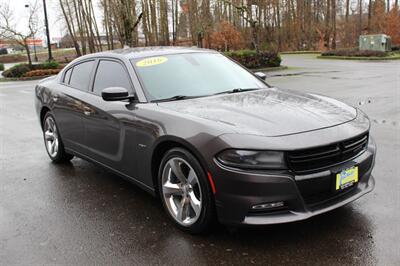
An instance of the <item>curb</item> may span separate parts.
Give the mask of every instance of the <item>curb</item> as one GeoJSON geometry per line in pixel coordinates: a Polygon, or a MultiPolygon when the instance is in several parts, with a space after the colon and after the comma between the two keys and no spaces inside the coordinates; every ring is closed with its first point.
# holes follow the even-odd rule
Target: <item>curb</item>
{"type": "Polygon", "coordinates": [[[13,78],[0,78],[0,82],[19,81],[25,81],[38,80],[43,79],[54,75],[45,75],[43,76],[29,77],[13,78]]]}
{"type": "Polygon", "coordinates": [[[365,61],[381,61],[396,60],[400,60],[400,54],[399,56],[389,57],[355,57],[337,56],[317,56],[318,59],[324,59],[341,60],[346,60],[365,61]]]}
{"type": "Polygon", "coordinates": [[[288,55],[294,55],[299,54],[297,55],[306,54],[321,54],[321,51],[288,51],[284,52],[279,52],[279,54],[288,55]]]}
{"type": "Polygon", "coordinates": [[[264,72],[270,72],[284,70],[288,69],[288,67],[286,66],[280,66],[278,67],[268,67],[264,68],[250,69],[252,72],[259,72],[257,71],[264,72]]]}

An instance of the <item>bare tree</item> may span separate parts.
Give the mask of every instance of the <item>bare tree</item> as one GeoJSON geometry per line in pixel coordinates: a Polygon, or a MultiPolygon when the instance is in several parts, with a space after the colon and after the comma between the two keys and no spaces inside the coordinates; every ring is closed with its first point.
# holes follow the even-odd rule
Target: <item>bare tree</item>
{"type": "MultiPolygon", "coordinates": [[[[368,13],[368,31],[373,32],[371,22],[378,19],[384,22],[387,16],[380,13],[376,16],[372,9],[379,2],[385,6],[388,2],[384,0],[237,0],[99,0],[100,8],[96,10],[93,6],[94,0],[59,0],[69,34],[75,42],[76,51],[82,50],[82,54],[99,51],[105,48],[101,45],[100,33],[106,33],[107,49],[114,49],[114,40],[118,40],[121,46],[156,45],[185,44],[212,47],[212,35],[219,30],[218,25],[226,22],[239,32],[243,44],[241,48],[250,47],[258,51],[262,49],[282,50],[315,49],[336,49],[336,43],[339,47],[350,47],[356,44],[359,36],[367,26],[367,11],[368,13]],[[102,12],[102,28],[93,13],[102,12]],[[144,34],[143,43],[140,43],[139,33],[144,34]]],[[[397,6],[399,0],[393,0],[389,2],[397,6]]]]}
{"type": "Polygon", "coordinates": [[[358,1],[359,7],[359,15],[358,30],[358,35],[361,35],[362,31],[362,26],[363,22],[362,18],[363,14],[363,0],[358,0],[359,2],[358,1]]]}
{"type": "Polygon", "coordinates": [[[370,30],[371,26],[372,9],[372,0],[369,0],[368,7],[368,30],[370,30]]]}
{"type": "Polygon", "coordinates": [[[251,5],[246,6],[244,5],[236,5],[226,0],[222,0],[222,1],[236,9],[239,14],[244,20],[245,21],[250,24],[252,40],[252,44],[257,53],[259,53],[259,43],[258,45],[259,39],[258,28],[259,22],[255,19],[253,19],[251,7],[251,5]]]}
{"type": "Polygon", "coordinates": [[[336,19],[336,15],[337,9],[336,4],[337,0],[332,0],[331,6],[332,24],[333,37],[332,38],[332,48],[335,49],[336,49],[336,40],[337,36],[336,19]]]}
{"type": "Polygon", "coordinates": [[[70,9],[68,1],[63,0],[59,0],[59,2],[65,21],[68,31],[69,34],[72,40],[77,56],[81,56],[82,54],[76,37],[76,33],[75,24],[72,18],[71,11],[71,7],[70,9]],[[65,7],[67,4],[67,8],[65,7]]]}
{"type": "Polygon", "coordinates": [[[31,2],[28,7],[29,11],[27,22],[27,27],[25,31],[21,31],[17,29],[17,23],[21,24],[21,19],[18,20],[18,22],[15,21],[14,16],[13,10],[10,9],[9,3],[3,3],[3,5],[0,5],[0,37],[17,43],[22,46],[26,50],[28,61],[29,66],[32,66],[32,61],[29,46],[29,39],[33,37],[38,31],[38,20],[37,13],[39,6],[37,1],[31,2]]]}
{"type": "Polygon", "coordinates": [[[350,0],[346,0],[345,9],[345,41],[345,45],[348,46],[350,42],[350,29],[349,25],[350,5],[350,0]]]}

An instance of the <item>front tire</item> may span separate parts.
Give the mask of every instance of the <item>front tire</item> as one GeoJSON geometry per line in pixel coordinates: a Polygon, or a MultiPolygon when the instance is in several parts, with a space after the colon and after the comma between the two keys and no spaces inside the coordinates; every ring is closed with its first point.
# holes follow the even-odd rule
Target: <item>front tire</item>
{"type": "Polygon", "coordinates": [[[204,233],[210,229],[215,220],[215,210],[213,194],[205,172],[196,158],[191,153],[184,149],[179,148],[175,148],[167,151],[161,162],[158,177],[158,189],[163,206],[168,215],[178,228],[184,231],[194,234],[204,233]]]}
{"type": "Polygon", "coordinates": [[[54,163],[58,163],[69,162],[73,157],[73,155],[69,154],[65,151],[63,143],[60,136],[58,128],[55,121],[54,117],[51,112],[47,112],[45,116],[44,115],[42,130],[43,128],[43,136],[46,150],[50,158],[54,163]]]}

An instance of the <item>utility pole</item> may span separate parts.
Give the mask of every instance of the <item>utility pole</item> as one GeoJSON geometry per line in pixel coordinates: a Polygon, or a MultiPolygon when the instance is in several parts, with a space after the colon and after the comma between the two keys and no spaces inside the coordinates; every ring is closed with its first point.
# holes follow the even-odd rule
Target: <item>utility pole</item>
{"type": "Polygon", "coordinates": [[[43,0],[44,15],[45,19],[45,24],[47,40],[48,52],[48,61],[49,61],[53,60],[51,48],[50,36],[49,31],[48,20],[47,15],[46,0],[43,0]]]}

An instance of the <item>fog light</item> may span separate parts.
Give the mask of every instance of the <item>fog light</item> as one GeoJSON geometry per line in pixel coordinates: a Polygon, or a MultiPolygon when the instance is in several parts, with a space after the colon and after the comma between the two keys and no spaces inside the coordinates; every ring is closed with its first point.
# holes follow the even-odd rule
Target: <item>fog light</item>
{"type": "Polygon", "coordinates": [[[261,204],[252,206],[252,209],[255,210],[266,210],[270,209],[279,208],[284,206],[284,202],[282,201],[278,201],[280,202],[274,202],[261,204]]]}

